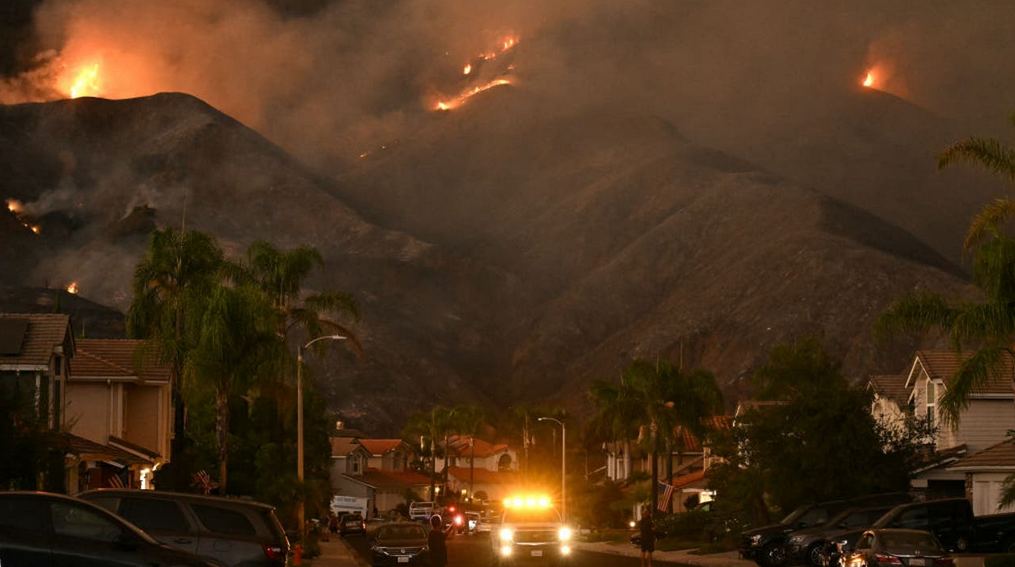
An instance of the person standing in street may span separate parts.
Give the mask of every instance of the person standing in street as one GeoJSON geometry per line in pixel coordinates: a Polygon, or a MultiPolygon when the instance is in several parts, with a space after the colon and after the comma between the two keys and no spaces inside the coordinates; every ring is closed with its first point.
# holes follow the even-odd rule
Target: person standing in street
{"type": "Polygon", "coordinates": [[[442,529],[442,517],[436,514],[430,517],[430,521],[431,529],[428,535],[428,542],[430,557],[430,567],[446,567],[448,563],[448,558],[446,541],[454,528],[454,524],[450,522],[446,529],[442,529]]]}
{"type": "Polygon", "coordinates": [[[649,508],[643,507],[640,521],[639,521],[641,560],[642,567],[652,567],[652,554],[654,551],[654,546],[655,538],[654,525],[649,508]]]}

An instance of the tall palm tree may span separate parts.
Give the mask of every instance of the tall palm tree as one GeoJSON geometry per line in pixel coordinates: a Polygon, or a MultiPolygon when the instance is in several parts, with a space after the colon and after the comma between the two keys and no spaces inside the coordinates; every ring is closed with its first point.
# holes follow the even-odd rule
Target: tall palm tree
{"type": "Polygon", "coordinates": [[[213,291],[201,323],[200,339],[189,357],[185,370],[186,381],[197,388],[210,388],[214,394],[216,421],[216,445],[219,464],[219,488],[222,495],[227,493],[228,450],[230,417],[229,406],[230,398],[235,394],[246,394],[258,379],[272,375],[286,347],[275,333],[279,313],[258,289],[248,286],[232,287],[220,285],[213,291]]]}
{"type": "MultiPolygon", "coordinates": [[[[968,406],[973,392],[999,376],[1004,358],[1015,356],[1015,242],[1001,231],[1001,226],[1015,216],[1015,199],[1010,196],[996,199],[984,206],[971,223],[963,244],[964,253],[974,252],[973,284],[983,293],[984,301],[977,303],[952,303],[937,294],[910,294],[894,302],[878,320],[878,330],[883,333],[901,330],[925,332],[936,327],[949,334],[957,351],[961,351],[964,344],[976,344],[980,347],[963,361],[941,399],[941,407],[946,421],[957,427],[961,411],[968,406]]],[[[971,137],[951,145],[938,156],[938,168],[942,169],[957,163],[971,164],[994,173],[1015,187],[1015,149],[996,139],[971,137]]],[[[1015,474],[1006,479],[1002,504],[1015,503],[1015,474]]],[[[1015,126],[1015,113],[1010,120],[1015,126]]],[[[1007,377],[1015,382],[1015,375],[1007,377]]]]}
{"type": "Polygon", "coordinates": [[[588,394],[597,411],[592,420],[593,432],[614,444],[620,444],[623,455],[623,465],[625,477],[631,473],[631,442],[637,435],[641,413],[641,404],[622,376],[619,386],[605,380],[594,380],[590,385],[588,394]]]}
{"type": "Polygon", "coordinates": [[[188,353],[195,345],[199,336],[199,324],[208,298],[219,280],[224,260],[222,252],[212,236],[197,231],[177,231],[171,228],[154,231],[144,256],[136,267],[133,280],[133,299],[127,313],[126,324],[128,335],[133,338],[147,339],[146,346],[163,363],[169,366],[174,411],[172,449],[176,455],[182,451],[185,433],[185,403],[180,384],[188,353]]]}
{"type": "MultiPolygon", "coordinates": [[[[437,406],[428,411],[418,411],[411,415],[403,432],[403,438],[411,440],[419,439],[421,444],[421,451],[430,455],[429,459],[430,495],[433,499],[436,481],[436,467],[437,445],[438,440],[446,437],[452,425],[451,410],[442,406],[437,406]]],[[[445,468],[447,465],[447,452],[445,443],[445,468]]]]}
{"type": "Polygon", "coordinates": [[[452,411],[452,418],[455,423],[456,429],[462,434],[468,435],[470,444],[470,480],[469,493],[471,499],[474,495],[474,467],[475,445],[475,437],[480,426],[485,421],[485,412],[480,408],[476,406],[457,406],[452,411]]]}

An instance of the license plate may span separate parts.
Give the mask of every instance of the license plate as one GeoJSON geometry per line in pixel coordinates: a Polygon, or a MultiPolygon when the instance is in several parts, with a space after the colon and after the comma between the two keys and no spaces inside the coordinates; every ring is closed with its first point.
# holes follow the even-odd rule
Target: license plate
{"type": "Polygon", "coordinates": [[[542,550],[534,550],[532,551],[531,552],[531,556],[536,557],[541,557],[543,553],[542,550]]]}
{"type": "Polygon", "coordinates": [[[410,559],[410,557],[406,556],[398,556],[397,558],[397,562],[400,563],[409,563],[410,559]]]}
{"type": "Polygon", "coordinates": [[[922,567],[926,564],[924,558],[914,558],[910,559],[909,564],[912,567],[922,567]]]}

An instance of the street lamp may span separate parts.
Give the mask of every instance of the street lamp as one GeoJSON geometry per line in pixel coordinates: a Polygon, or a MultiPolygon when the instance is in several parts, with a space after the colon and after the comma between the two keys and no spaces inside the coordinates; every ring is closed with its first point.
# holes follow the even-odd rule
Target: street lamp
{"type": "Polygon", "coordinates": [[[549,417],[539,417],[536,421],[551,421],[561,426],[562,432],[562,462],[561,471],[562,477],[561,518],[562,522],[566,522],[566,466],[566,426],[564,422],[555,418],[549,417]]]}
{"type": "MultiPolygon", "coordinates": [[[[344,340],[348,337],[340,335],[324,335],[316,338],[298,348],[297,367],[297,422],[298,436],[297,443],[298,479],[302,485],[304,478],[304,433],[302,373],[303,361],[303,351],[315,343],[322,340],[344,340]]],[[[305,513],[304,500],[301,496],[298,509],[298,516],[301,544],[305,545],[305,513]]]]}

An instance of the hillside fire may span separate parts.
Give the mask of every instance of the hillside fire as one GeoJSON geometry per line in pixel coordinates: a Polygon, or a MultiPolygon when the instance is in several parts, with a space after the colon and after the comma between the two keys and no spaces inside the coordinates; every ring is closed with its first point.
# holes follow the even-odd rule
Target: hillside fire
{"type": "Polygon", "coordinates": [[[79,286],[77,282],[75,281],[76,282],[72,282],[66,287],[66,291],[71,294],[75,294],[75,295],[79,293],[79,286]]]}
{"type": "Polygon", "coordinates": [[[874,88],[875,82],[875,76],[873,70],[869,70],[866,75],[862,82],[862,86],[869,88],[874,88]]]}
{"type": "Polygon", "coordinates": [[[24,204],[15,199],[6,199],[7,210],[14,215],[17,220],[23,227],[28,229],[37,235],[41,233],[41,228],[28,220],[23,213],[24,209],[24,204]]]}
{"type": "Polygon", "coordinates": [[[83,66],[73,75],[73,79],[66,91],[72,99],[88,96],[100,96],[102,93],[101,84],[99,78],[99,63],[83,66]]]}
{"type": "Polygon", "coordinates": [[[493,80],[483,85],[478,86],[464,92],[453,99],[442,101],[438,101],[433,110],[442,111],[446,111],[454,109],[462,105],[470,98],[480,93],[502,85],[511,85],[511,81],[502,78],[493,80]]]}

